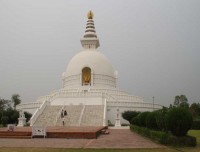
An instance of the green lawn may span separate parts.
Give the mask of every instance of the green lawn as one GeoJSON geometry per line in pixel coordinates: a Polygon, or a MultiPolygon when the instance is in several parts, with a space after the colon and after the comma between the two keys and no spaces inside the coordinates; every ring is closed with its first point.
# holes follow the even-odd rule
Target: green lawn
{"type": "Polygon", "coordinates": [[[167,147],[163,149],[128,149],[72,149],[54,148],[0,148],[0,152],[95,152],[93,151],[98,152],[179,152],[177,151],[186,152],[200,152],[200,130],[190,130],[188,133],[189,135],[197,137],[197,146],[195,147],[187,147],[181,148],[167,147]]]}
{"type": "Polygon", "coordinates": [[[188,133],[188,134],[197,138],[197,141],[199,147],[200,145],[200,130],[190,130],[188,133]]]}
{"type": "Polygon", "coordinates": [[[197,146],[193,148],[187,148],[189,147],[183,148],[177,148],[178,150],[186,152],[200,152],[200,130],[191,130],[188,132],[188,136],[189,135],[193,136],[197,138],[197,146]]]}

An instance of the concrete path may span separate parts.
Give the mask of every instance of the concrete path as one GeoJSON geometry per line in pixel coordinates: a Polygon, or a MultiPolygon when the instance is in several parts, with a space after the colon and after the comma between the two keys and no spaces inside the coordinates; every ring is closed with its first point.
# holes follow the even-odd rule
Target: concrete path
{"type": "Polygon", "coordinates": [[[44,139],[40,138],[28,139],[8,139],[0,138],[0,147],[42,147],[63,148],[163,148],[164,146],[157,144],[146,138],[142,137],[137,134],[132,132],[128,129],[109,129],[110,134],[108,135],[102,135],[97,139],[60,139],[50,138],[44,139]]]}

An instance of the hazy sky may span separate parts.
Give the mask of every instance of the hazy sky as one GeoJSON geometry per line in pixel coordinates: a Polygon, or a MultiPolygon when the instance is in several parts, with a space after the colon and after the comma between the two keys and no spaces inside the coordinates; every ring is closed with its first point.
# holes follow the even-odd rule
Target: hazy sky
{"type": "Polygon", "coordinates": [[[100,50],[110,61],[119,74],[119,88],[128,92],[134,95],[141,96],[147,101],[152,102],[152,97],[155,96],[155,102],[168,106],[174,99],[176,95],[186,94],[190,102],[200,102],[200,0],[105,0],[107,1],[98,0],[0,0],[0,97],[6,99],[10,99],[11,95],[17,93],[20,95],[23,102],[28,102],[35,101],[37,97],[48,94],[53,91],[61,88],[61,75],[66,69],[68,63],[73,56],[81,50],[80,38],[82,38],[85,30],[87,18],[86,15],[89,10],[94,11],[94,20],[97,34],[100,41],[100,50]]]}

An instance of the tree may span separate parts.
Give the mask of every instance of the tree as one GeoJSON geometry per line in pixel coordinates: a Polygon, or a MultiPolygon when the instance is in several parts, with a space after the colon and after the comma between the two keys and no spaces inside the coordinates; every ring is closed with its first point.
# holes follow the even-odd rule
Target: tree
{"type": "Polygon", "coordinates": [[[138,119],[139,123],[139,126],[144,127],[146,127],[146,119],[147,115],[151,112],[143,112],[138,115],[139,121],[138,119]]]}
{"type": "Polygon", "coordinates": [[[9,120],[8,116],[2,116],[1,120],[1,124],[2,123],[4,127],[8,124],[9,120]]]}
{"type": "Polygon", "coordinates": [[[167,129],[165,121],[165,117],[169,109],[172,109],[172,108],[167,109],[169,108],[163,107],[162,109],[158,110],[156,116],[155,115],[157,125],[159,130],[163,131],[167,131],[167,129]]]}
{"type": "Polygon", "coordinates": [[[28,112],[25,111],[24,114],[25,114],[26,122],[28,122],[32,116],[32,114],[28,112]]]}
{"type": "Polygon", "coordinates": [[[137,116],[131,119],[131,123],[132,125],[136,125],[139,126],[140,125],[139,122],[139,117],[137,116]]]}
{"type": "Polygon", "coordinates": [[[187,97],[184,95],[177,96],[179,95],[175,96],[174,105],[178,107],[180,107],[189,108],[189,104],[187,103],[188,101],[187,97]]]}
{"type": "Polygon", "coordinates": [[[146,118],[146,127],[148,128],[157,130],[158,128],[156,120],[156,115],[159,113],[156,111],[155,111],[148,113],[148,114],[146,118]]]}
{"type": "Polygon", "coordinates": [[[179,107],[183,107],[184,108],[189,109],[189,104],[187,102],[184,102],[180,103],[179,107]]]}
{"type": "Polygon", "coordinates": [[[6,125],[4,124],[7,123],[8,120],[7,117],[4,117],[5,114],[4,114],[6,110],[10,107],[12,107],[10,105],[10,101],[9,100],[1,99],[0,97],[0,124],[6,125]]]}
{"type": "Polygon", "coordinates": [[[9,102],[11,101],[3,99],[0,98],[0,111],[7,109],[9,106],[9,102]]]}
{"type": "Polygon", "coordinates": [[[11,99],[14,105],[14,109],[16,109],[16,105],[20,104],[21,102],[20,96],[18,94],[14,94],[14,96],[13,94],[11,99]]]}
{"type": "Polygon", "coordinates": [[[131,120],[139,114],[139,112],[135,111],[126,111],[122,113],[122,117],[126,120],[129,121],[130,125],[131,124],[131,120]]]}
{"type": "MultiPolygon", "coordinates": [[[[21,97],[17,94],[13,94],[15,95],[12,95],[12,101],[3,99],[0,98],[0,124],[4,124],[2,125],[5,126],[10,123],[11,124],[17,124],[19,115],[19,113],[16,109],[16,105],[18,105],[21,101],[19,97],[21,97]],[[14,105],[14,106],[11,106],[11,101],[14,105]],[[14,109],[12,108],[14,107],[14,109]]],[[[30,120],[30,115],[28,112],[27,115],[29,118],[30,120]]]]}
{"type": "Polygon", "coordinates": [[[5,105],[6,103],[4,99],[0,99],[0,109],[1,111],[5,109],[5,105]]]}
{"type": "Polygon", "coordinates": [[[180,103],[180,96],[175,96],[174,105],[178,106],[180,103]]]}
{"type": "Polygon", "coordinates": [[[17,124],[19,116],[19,112],[16,110],[12,108],[8,108],[5,112],[4,115],[6,115],[9,119],[8,118],[8,123],[13,124],[17,124]]]}
{"type": "Polygon", "coordinates": [[[200,115],[200,104],[198,103],[192,103],[190,106],[189,110],[191,113],[193,117],[194,118],[195,118],[200,115]]]}
{"type": "Polygon", "coordinates": [[[173,135],[180,137],[180,136],[184,136],[186,135],[188,130],[191,128],[192,124],[192,119],[193,121],[191,113],[186,109],[181,107],[176,107],[171,109],[170,109],[168,113],[166,115],[165,120],[167,127],[167,129],[171,131],[173,135]]]}

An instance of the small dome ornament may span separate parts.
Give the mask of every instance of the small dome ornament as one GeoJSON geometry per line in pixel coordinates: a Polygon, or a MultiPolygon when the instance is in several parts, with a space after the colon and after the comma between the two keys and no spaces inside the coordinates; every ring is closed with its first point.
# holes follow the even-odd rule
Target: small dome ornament
{"type": "Polygon", "coordinates": [[[94,14],[92,14],[94,13],[90,10],[87,15],[88,19],[93,19],[94,14]]]}

